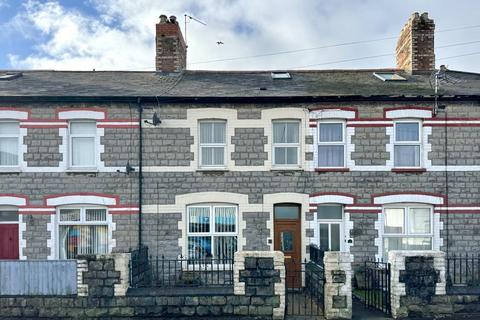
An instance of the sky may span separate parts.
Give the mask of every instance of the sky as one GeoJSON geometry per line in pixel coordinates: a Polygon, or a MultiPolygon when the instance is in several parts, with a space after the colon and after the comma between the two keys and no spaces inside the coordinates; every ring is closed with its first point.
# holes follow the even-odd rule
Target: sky
{"type": "Polygon", "coordinates": [[[206,25],[187,19],[187,39],[188,45],[187,68],[194,70],[281,70],[395,68],[395,52],[396,40],[403,26],[413,12],[427,12],[436,22],[435,47],[437,67],[445,63],[449,69],[480,72],[480,23],[478,16],[480,1],[470,0],[408,0],[396,1],[374,0],[131,0],[64,0],[40,1],[0,0],[0,69],[113,70],[154,70],[154,30],[160,14],[177,16],[184,33],[184,15],[187,14],[203,21],[206,25]]]}

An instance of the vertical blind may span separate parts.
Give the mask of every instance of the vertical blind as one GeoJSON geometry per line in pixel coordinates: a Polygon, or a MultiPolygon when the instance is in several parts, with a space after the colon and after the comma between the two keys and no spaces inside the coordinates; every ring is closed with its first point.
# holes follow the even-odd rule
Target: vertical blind
{"type": "Polygon", "coordinates": [[[232,259],[237,249],[237,228],[236,224],[237,220],[237,208],[232,206],[193,206],[188,208],[188,238],[187,242],[188,250],[188,257],[191,259],[232,259]]]}
{"type": "Polygon", "coordinates": [[[108,253],[108,236],[107,213],[106,209],[96,208],[65,208],[60,210],[59,215],[59,255],[60,259],[75,259],[77,255],[88,254],[104,254],[108,253]]]}
{"type": "Polygon", "coordinates": [[[15,122],[0,122],[0,166],[14,166],[18,165],[18,155],[19,133],[19,124],[15,122]]]}

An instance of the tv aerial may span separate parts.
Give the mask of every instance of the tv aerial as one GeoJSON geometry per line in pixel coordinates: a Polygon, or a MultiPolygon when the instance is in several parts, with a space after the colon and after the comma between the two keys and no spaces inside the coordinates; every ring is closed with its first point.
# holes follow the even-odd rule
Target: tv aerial
{"type": "MultiPolygon", "coordinates": [[[[186,14],[184,14],[184,22],[185,38],[185,42],[187,45],[187,19],[192,20],[205,26],[207,25],[206,23],[190,15],[186,14]]],[[[187,46],[188,48],[188,45],[187,46]]]]}

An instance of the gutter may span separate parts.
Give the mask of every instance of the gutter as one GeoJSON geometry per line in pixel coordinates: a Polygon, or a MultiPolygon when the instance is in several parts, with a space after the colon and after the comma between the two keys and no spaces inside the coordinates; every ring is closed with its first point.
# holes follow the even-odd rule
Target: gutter
{"type": "MultiPolygon", "coordinates": [[[[189,103],[193,104],[200,103],[295,103],[335,102],[378,101],[390,102],[391,101],[419,102],[420,101],[431,102],[435,101],[435,96],[402,96],[392,96],[384,95],[368,96],[354,95],[342,96],[252,96],[248,97],[236,96],[224,96],[226,97],[212,96],[197,97],[189,96],[177,96],[173,97],[165,96],[0,96],[0,103],[37,103],[41,102],[50,103],[138,103],[139,98],[145,103],[169,103],[173,104],[180,103],[189,103]]],[[[452,95],[439,97],[443,102],[466,101],[480,101],[480,94],[478,95],[452,95]]]]}

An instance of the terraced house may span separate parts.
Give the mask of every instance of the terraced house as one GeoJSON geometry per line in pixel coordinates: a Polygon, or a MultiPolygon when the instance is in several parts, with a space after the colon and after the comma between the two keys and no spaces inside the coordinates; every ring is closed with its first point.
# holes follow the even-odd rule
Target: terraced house
{"type": "Polygon", "coordinates": [[[397,68],[370,70],[261,71],[186,71],[186,46],[175,17],[161,16],[156,28],[156,72],[16,70],[1,72],[0,80],[0,259],[57,259],[74,258],[78,255],[129,251],[140,243],[148,246],[151,254],[159,256],[221,259],[231,257],[236,250],[282,250],[288,259],[309,260],[308,244],[315,244],[326,250],[350,252],[356,267],[367,258],[383,258],[391,250],[440,250],[448,252],[471,252],[479,250],[480,176],[480,74],[435,68],[434,41],[434,22],[425,14],[414,14],[406,24],[397,43],[397,68]]]}

